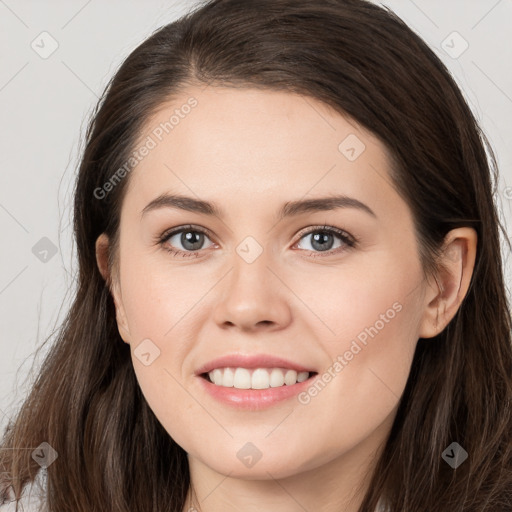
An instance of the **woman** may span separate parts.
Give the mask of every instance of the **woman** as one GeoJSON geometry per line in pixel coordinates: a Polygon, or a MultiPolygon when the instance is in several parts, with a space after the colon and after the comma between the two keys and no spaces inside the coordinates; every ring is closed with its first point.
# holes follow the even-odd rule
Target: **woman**
{"type": "Polygon", "coordinates": [[[449,73],[427,45],[391,12],[363,0],[249,0],[212,0],[182,19],[161,28],[129,56],[111,81],[90,125],[75,191],[75,230],[80,268],[75,302],[31,392],[15,421],[7,429],[1,452],[3,494],[17,497],[42,466],[47,490],[43,500],[51,511],[336,510],[347,512],[402,511],[503,511],[512,509],[511,434],[511,325],[501,263],[499,229],[484,136],[449,73]]]}

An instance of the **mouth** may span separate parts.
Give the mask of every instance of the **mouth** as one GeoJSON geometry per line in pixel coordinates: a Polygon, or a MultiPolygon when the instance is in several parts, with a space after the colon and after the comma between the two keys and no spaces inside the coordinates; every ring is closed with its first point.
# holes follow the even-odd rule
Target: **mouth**
{"type": "Polygon", "coordinates": [[[314,386],[319,373],[315,371],[298,371],[282,367],[266,368],[223,367],[196,374],[204,392],[215,401],[231,408],[243,411],[262,411],[272,407],[276,407],[282,403],[287,403],[301,394],[310,386],[314,386]]]}
{"type": "Polygon", "coordinates": [[[219,403],[242,410],[251,411],[259,411],[288,401],[314,384],[314,380],[318,378],[318,373],[314,368],[306,366],[296,361],[271,354],[249,354],[231,353],[210,361],[197,369],[195,373],[203,391],[210,397],[219,403]]]}
{"type": "Polygon", "coordinates": [[[217,368],[208,372],[201,373],[199,376],[215,386],[242,390],[263,390],[272,388],[289,387],[306,381],[316,376],[319,372],[311,371],[298,371],[291,369],[279,367],[269,368],[253,368],[231,367],[226,367],[222,368],[217,368]]]}

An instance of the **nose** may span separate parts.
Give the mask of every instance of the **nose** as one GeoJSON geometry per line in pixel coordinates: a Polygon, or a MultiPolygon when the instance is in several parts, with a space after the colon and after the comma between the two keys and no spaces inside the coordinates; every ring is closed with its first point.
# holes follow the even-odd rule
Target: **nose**
{"type": "Polygon", "coordinates": [[[271,331],[285,328],[291,321],[290,297],[291,293],[279,277],[279,271],[270,267],[271,262],[264,251],[254,261],[250,262],[237,254],[233,257],[233,266],[221,285],[217,304],[214,311],[214,319],[218,326],[224,329],[228,328],[246,331],[262,330],[271,331]]]}

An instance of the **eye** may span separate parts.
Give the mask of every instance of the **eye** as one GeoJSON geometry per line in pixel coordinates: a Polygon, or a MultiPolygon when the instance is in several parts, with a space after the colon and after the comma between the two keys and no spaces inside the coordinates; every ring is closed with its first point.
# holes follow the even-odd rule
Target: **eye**
{"type": "MultiPolygon", "coordinates": [[[[324,253],[328,255],[336,254],[343,251],[356,246],[357,241],[355,238],[339,228],[325,226],[312,228],[309,231],[302,235],[301,240],[306,237],[310,237],[310,245],[313,249],[306,249],[310,251],[324,253]],[[341,245],[334,249],[333,248],[335,238],[341,239],[341,245]]],[[[323,254],[318,254],[317,256],[323,256],[323,254]]]]}
{"type": "Polygon", "coordinates": [[[208,233],[204,230],[193,226],[183,226],[168,232],[164,233],[158,241],[165,249],[175,255],[180,255],[183,257],[199,256],[197,252],[203,249],[203,245],[206,237],[208,237],[208,233]],[[179,249],[174,249],[177,245],[179,249]],[[179,246],[181,245],[182,249],[179,246]]]}
{"type": "MultiPolygon", "coordinates": [[[[203,229],[192,225],[188,226],[183,226],[164,233],[157,241],[165,250],[176,256],[186,257],[199,256],[199,253],[204,247],[205,238],[209,238],[209,233],[203,229]]],[[[312,236],[310,245],[313,249],[305,249],[311,252],[325,253],[329,255],[335,254],[356,246],[357,242],[356,238],[341,229],[325,225],[315,227],[302,234],[301,239],[312,236]],[[341,241],[341,245],[334,249],[333,248],[335,238],[341,241]]],[[[323,256],[323,254],[318,254],[315,256],[323,256]]],[[[212,242],[211,246],[216,245],[212,242]]]]}

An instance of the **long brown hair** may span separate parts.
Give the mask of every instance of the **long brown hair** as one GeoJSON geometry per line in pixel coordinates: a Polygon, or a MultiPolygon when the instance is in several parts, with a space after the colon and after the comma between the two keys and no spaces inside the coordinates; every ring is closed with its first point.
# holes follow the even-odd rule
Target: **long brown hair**
{"type": "Polygon", "coordinates": [[[500,231],[505,234],[494,204],[498,176],[493,151],[448,70],[424,42],[390,10],[363,0],[211,0],[198,6],[186,16],[159,29],[128,56],[107,87],[90,121],[75,190],[74,222],[79,268],[76,298],[40,370],[36,381],[14,420],[8,424],[0,450],[1,496],[5,499],[10,486],[18,497],[40,468],[26,448],[47,442],[59,455],[47,469],[47,505],[50,511],[182,512],[190,482],[186,453],[166,432],[145,401],[132,368],[130,349],[118,333],[112,296],[96,265],[95,240],[104,231],[116,245],[120,208],[130,176],[128,172],[104,198],[98,192],[129,159],[145,123],[158,107],[193,83],[296,92],[320,100],[370,130],[387,146],[393,158],[392,182],[412,211],[425,274],[435,274],[441,244],[449,229],[472,226],[479,235],[476,262],[468,293],[451,323],[434,339],[419,339],[407,385],[399,403],[399,410],[359,512],[372,512],[381,496],[391,511],[481,512],[512,511],[512,360],[510,311],[505,289],[500,248],[500,231]],[[442,452],[456,441],[470,454],[467,460],[455,470],[442,460],[442,452]]]}

